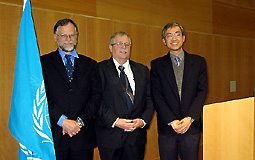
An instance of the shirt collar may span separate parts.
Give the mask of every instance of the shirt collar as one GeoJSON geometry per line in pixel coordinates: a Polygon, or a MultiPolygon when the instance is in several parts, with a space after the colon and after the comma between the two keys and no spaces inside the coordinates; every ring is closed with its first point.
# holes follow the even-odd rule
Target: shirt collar
{"type": "MultiPolygon", "coordinates": [[[[182,51],[178,57],[181,59],[179,60],[183,60],[184,58],[184,51],[182,51]]],[[[174,55],[170,53],[170,57],[173,61],[177,56],[174,55]]]]}
{"type": "MultiPolygon", "coordinates": [[[[79,57],[75,49],[71,52],[71,54],[70,55],[76,58],[80,58],[79,57]]],[[[66,54],[64,53],[66,52],[61,51],[63,50],[58,49],[60,55],[62,59],[63,59],[66,54]]]]}
{"type": "MultiPolygon", "coordinates": [[[[114,63],[117,70],[118,70],[118,68],[120,65],[117,60],[113,57],[112,58],[114,63]]],[[[130,65],[129,64],[129,60],[128,60],[121,66],[124,66],[125,70],[127,67],[128,69],[130,65]]]]}

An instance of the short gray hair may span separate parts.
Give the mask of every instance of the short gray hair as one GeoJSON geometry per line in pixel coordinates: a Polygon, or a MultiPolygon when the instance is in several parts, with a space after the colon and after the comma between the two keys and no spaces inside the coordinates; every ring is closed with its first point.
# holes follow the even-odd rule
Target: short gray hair
{"type": "Polygon", "coordinates": [[[115,37],[117,36],[121,36],[119,37],[126,35],[128,37],[130,45],[131,45],[131,37],[129,36],[130,35],[125,32],[121,31],[119,32],[118,32],[115,33],[111,36],[109,41],[109,45],[113,45],[115,42],[115,37]]]}

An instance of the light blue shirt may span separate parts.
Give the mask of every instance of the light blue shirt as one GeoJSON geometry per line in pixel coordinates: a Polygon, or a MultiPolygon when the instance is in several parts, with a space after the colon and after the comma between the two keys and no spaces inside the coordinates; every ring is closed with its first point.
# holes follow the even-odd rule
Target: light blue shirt
{"type": "MultiPolygon", "coordinates": [[[[71,59],[72,64],[74,67],[74,60],[75,58],[79,58],[79,57],[75,49],[71,52],[70,56],[71,55],[70,59],[71,59]]],[[[58,50],[60,55],[62,59],[64,65],[65,65],[67,60],[66,61],[65,54],[66,56],[65,52],[64,52],[59,49],[58,50]]]]}
{"type": "MultiPolygon", "coordinates": [[[[79,58],[77,53],[75,49],[71,52],[70,56],[71,55],[70,59],[72,63],[73,67],[74,65],[74,60],[75,58],[79,58]]],[[[63,114],[59,119],[57,123],[57,125],[62,126],[63,121],[68,118],[68,117],[63,114]]],[[[66,60],[65,56],[66,54],[62,51],[59,49],[58,50],[60,55],[62,59],[64,65],[65,65],[67,60],[66,60]]]]}

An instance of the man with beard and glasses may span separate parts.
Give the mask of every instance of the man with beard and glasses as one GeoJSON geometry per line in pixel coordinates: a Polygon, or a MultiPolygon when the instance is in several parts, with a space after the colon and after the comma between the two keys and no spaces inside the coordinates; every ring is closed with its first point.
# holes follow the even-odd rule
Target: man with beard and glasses
{"type": "Polygon", "coordinates": [[[208,86],[207,67],[205,59],[198,55],[188,53],[182,48],[186,37],[184,28],[177,23],[169,23],[162,29],[162,40],[164,44],[169,50],[168,54],[164,56],[151,61],[151,87],[153,103],[157,112],[158,138],[160,157],[161,160],[178,160],[178,156],[180,156],[181,160],[197,160],[202,126],[201,117],[202,110],[207,96],[208,86]]]}
{"type": "Polygon", "coordinates": [[[144,156],[147,131],[150,125],[154,110],[150,95],[150,84],[149,71],[147,67],[143,65],[130,60],[131,42],[130,36],[124,32],[117,32],[112,35],[109,42],[109,47],[112,57],[108,60],[103,61],[99,63],[99,69],[102,82],[103,93],[101,105],[96,120],[96,130],[97,140],[100,156],[102,160],[143,160],[144,156]]]}
{"type": "Polygon", "coordinates": [[[57,50],[41,57],[41,60],[47,95],[48,100],[49,112],[56,156],[58,160],[93,160],[93,149],[96,145],[95,133],[93,122],[101,101],[101,83],[98,66],[97,62],[83,55],[77,53],[75,49],[77,44],[78,36],[78,29],[76,24],[70,19],[63,19],[58,21],[54,27],[54,32],[53,37],[58,46],[57,50]]]}

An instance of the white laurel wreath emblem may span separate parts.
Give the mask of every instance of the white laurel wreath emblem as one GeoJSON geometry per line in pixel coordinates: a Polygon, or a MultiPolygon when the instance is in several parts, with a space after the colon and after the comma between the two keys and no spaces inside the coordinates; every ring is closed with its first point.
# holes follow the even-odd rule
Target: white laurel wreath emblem
{"type": "Polygon", "coordinates": [[[23,153],[27,156],[27,160],[43,160],[41,158],[35,157],[36,155],[32,153],[34,152],[32,152],[26,147],[20,143],[19,144],[20,148],[23,153]]]}
{"type": "Polygon", "coordinates": [[[44,81],[42,81],[41,87],[38,88],[36,94],[36,98],[34,99],[33,112],[32,116],[33,116],[34,125],[33,127],[38,134],[46,140],[41,141],[43,142],[41,143],[48,142],[49,142],[53,144],[53,141],[49,138],[50,137],[43,132],[43,129],[44,119],[49,130],[51,130],[49,123],[47,119],[48,114],[46,114],[47,104],[46,95],[45,90],[44,81]]]}
{"type": "MultiPolygon", "coordinates": [[[[47,107],[47,102],[45,90],[44,81],[42,81],[42,83],[40,87],[37,90],[33,105],[33,112],[32,114],[34,123],[33,127],[39,136],[43,138],[44,140],[43,139],[42,143],[48,142],[53,144],[53,141],[50,139],[48,135],[44,133],[43,128],[44,120],[46,124],[48,129],[51,131],[51,129],[48,120],[49,118],[49,114],[45,114],[49,112],[46,112],[48,108],[47,107]]],[[[20,148],[22,152],[26,155],[27,155],[27,160],[43,160],[40,158],[26,147],[20,143],[20,148]]]]}

